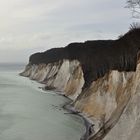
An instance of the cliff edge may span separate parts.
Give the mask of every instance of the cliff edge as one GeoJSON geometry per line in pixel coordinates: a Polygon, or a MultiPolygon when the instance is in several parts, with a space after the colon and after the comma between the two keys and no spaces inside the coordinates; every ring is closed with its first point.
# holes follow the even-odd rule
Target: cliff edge
{"type": "Polygon", "coordinates": [[[87,41],[83,43],[72,43],[67,46],[63,48],[55,48],[44,52],[31,55],[29,59],[29,63],[21,74],[21,75],[45,84],[45,89],[60,91],[60,93],[72,99],[71,107],[77,111],[82,113],[86,117],[93,123],[92,127],[92,131],[89,133],[88,140],[132,140],[139,140],[140,135],[139,131],[140,125],[139,126],[140,118],[140,77],[140,59],[139,55],[140,47],[140,28],[133,28],[125,34],[116,40],[103,40],[87,41]]]}

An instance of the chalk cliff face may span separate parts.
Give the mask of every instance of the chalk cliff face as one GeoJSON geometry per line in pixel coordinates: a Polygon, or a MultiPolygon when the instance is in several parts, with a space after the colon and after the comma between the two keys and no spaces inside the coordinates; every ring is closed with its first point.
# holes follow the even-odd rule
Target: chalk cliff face
{"type": "Polygon", "coordinates": [[[64,60],[56,62],[52,63],[44,64],[35,65],[37,64],[31,65],[27,65],[25,70],[21,75],[37,81],[45,84],[45,88],[51,90],[49,89],[60,91],[62,95],[63,94],[67,96],[73,100],[75,100],[80,93],[81,93],[84,82],[83,73],[79,62],[76,60],[71,61],[67,60],[64,60]]]}
{"type": "Polygon", "coordinates": [[[140,72],[139,50],[140,48],[140,29],[133,29],[117,40],[99,41],[90,41],[83,43],[75,43],[71,44],[64,48],[54,49],[41,53],[33,54],[30,58],[29,63],[26,67],[25,70],[21,75],[45,84],[45,88],[48,89],[59,91],[63,94],[72,99],[74,101],[70,104],[74,109],[80,112],[85,116],[91,120],[94,125],[93,130],[87,140],[99,140],[103,139],[108,140],[139,140],[140,135],[139,131],[140,127],[139,123],[140,123],[140,72]]]}

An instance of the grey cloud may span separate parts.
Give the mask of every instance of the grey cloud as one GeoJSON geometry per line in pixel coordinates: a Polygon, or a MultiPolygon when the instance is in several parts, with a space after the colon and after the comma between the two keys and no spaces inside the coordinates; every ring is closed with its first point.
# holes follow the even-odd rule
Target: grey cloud
{"type": "Polygon", "coordinates": [[[115,38],[119,35],[127,31],[129,27],[129,25],[132,21],[131,16],[128,10],[124,8],[125,4],[125,0],[119,0],[115,1],[111,0],[65,0],[16,0],[8,1],[10,0],[0,1],[0,14],[1,18],[0,31],[0,62],[13,61],[11,62],[21,61],[19,62],[27,61],[29,55],[37,51],[42,51],[48,49],[52,47],[61,47],[66,45],[71,42],[89,40],[94,39],[98,39],[115,38]]]}

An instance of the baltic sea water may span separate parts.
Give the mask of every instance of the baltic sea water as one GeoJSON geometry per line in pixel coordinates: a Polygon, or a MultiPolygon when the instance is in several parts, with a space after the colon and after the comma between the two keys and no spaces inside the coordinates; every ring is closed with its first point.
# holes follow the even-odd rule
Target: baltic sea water
{"type": "Polygon", "coordinates": [[[80,140],[80,138],[84,132],[84,124],[81,118],[77,116],[68,114],[66,110],[63,110],[62,106],[69,101],[69,100],[50,91],[43,91],[37,87],[44,86],[36,82],[30,80],[27,78],[17,75],[25,68],[21,65],[9,64],[0,64],[0,140],[80,140]]]}

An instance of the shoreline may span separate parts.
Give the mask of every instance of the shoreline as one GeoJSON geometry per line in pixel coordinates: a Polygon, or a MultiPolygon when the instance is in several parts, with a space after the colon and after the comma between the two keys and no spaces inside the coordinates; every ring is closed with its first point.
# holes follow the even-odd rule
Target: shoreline
{"type": "MultiPolygon", "coordinates": [[[[71,102],[74,101],[68,97],[64,94],[61,94],[61,92],[54,89],[50,90],[52,89],[48,90],[48,91],[52,91],[56,94],[60,96],[62,96],[70,100],[70,102],[68,102],[61,107],[67,111],[69,112],[65,114],[67,114],[76,115],[80,117],[83,121],[84,122],[85,130],[84,134],[81,136],[80,140],[88,140],[88,139],[91,135],[92,134],[94,133],[94,125],[95,124],[91,123],[90,119],[85,116],[84,117],[84,113],[83,115],[82,113],[75,110],[73,106],[72,108],[71,102]]],[[[37,87],[40,89],[44,91],[47,91],[45,88],[46,87],[37,87]]]]}
{"type": "MultiPolygon", "coordinates": [[[[63,109],[67,110],[69,113],[66,114],[69,114],[76,115],[80,117],[84,122],[85,128],[85,133],[81,136],[80,140],[88,140],[89,136],[94,133],[94,129],[93,128],[94,124],[91,123],[88,118],[84,116],[81,112],[76,111],[70,104],[65,104],[63,107],[63,109]]],[[[68,98],[67,96],[66,98],[68,98]]]]}
{"type": "MultiPolygon", "coordinates": [[[[48,91],[52,91],[57,95],[62,96],[70,100],[70,102],[68,102],[61,107],[69,112],[65,114],[69,114],[76,115],[78,116],[83,120],[84,124],[85,131],[83,135],[81,136],[80,140],[88,140],[88,139],[91,135],[92,134],[94,133],[94,125],[95,124],[91,123],[90,119],[85,116],[84,115],[84,114],[75,110],[74,107],[71,106],[71,103],[73,100],[69,98],[69,97],[64,94],[61,93],[63,92],[57,91],[57,89],[46,89],[45,87],[38,87],[39,89],[44,91],[46,92],[48,90],[48,91]]],[[[41,83],[35,80],[33,80],[34,81],[43,85],[46,85],[43,83],[41,83]]],[[[22,76],[27,78],[29,77],[23,76],[20,72],[19,76],[22,76]]],[[[31,80],[32,81],[31,79],[28,80],[31,80]]]]}
{"type": "Polygon", "coordinates": [[[56,94],[60,96],[62,96],[70,100],[70,102],[69,102],[65,104],[64,104],[62,108],[68,111],[68,112],[70,112],[65,114],[70,114],[79,116],[84,122],[85,129],[85,133],[81,136],[80,140],[88,140],[88,139],[91,135],[92,134],[94,133],[94,124],[92,123],[91,122],[86,116],[85,117],[83,113],[82,115],[82,113],[75,110],[74,107],[71,106],[71,103],[73,100],[69,98],[69,97],[64,94],[61,94],[61,92],[56,90],[57,89],[54,89],[50,90],[52,89],[47,89],[44,87],[38,87],[42,90],[45,91],[49,90],[47,91],[52,91],[56,94]]]}

